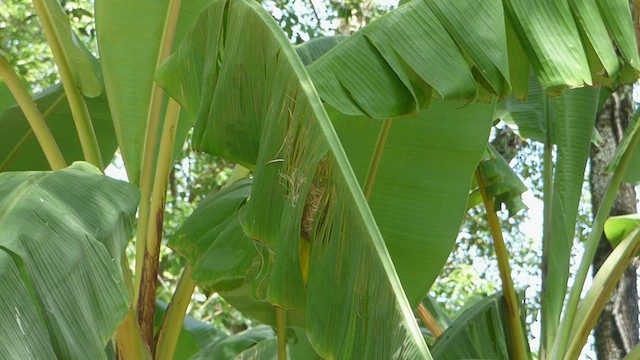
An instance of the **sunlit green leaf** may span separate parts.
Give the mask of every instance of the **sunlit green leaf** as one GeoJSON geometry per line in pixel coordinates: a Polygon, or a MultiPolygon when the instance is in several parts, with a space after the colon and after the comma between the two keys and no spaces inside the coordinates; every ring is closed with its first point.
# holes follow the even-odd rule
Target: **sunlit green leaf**
{"type": "Polygon", "coordinates": [[[640,214],[629,214],[631,215],[626,215],[611,217],[605,222],[604,231],[607,238],[611,243],[613,247],[616,247],[621,241],[632,233],[640,224],[640,214]]]}
{"type": "Polygon", "coordinates": [[[546,1],[508,0],[504,2],[512,24],[529,58],[532,65],[544,88],[576,87],[592,83],[592,80],[586,56],[579,33],[567,1],[546,1]],[[548,34],[554,34],[553,38],[549,38],[548,34]]]}
{"type": "Polygon", "coordinates": [[[640,69],[640,59],[638,54],[638,50],[636,42],[636,36],[633,30],[634,28],[629,3],[624,0],[596,0],[598,8],[607,28],[615,42],[616,45],[625,61],[634,69],[636,74],[640,69]]]}

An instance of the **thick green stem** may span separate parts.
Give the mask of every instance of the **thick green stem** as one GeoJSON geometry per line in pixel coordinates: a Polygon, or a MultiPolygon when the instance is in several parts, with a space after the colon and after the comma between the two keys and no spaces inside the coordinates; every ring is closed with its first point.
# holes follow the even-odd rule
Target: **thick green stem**
{"type": "Polygon", "coordinates": [[[287,346],[286,348],[287,343],[286,332],[286,310],[276,307],[276,322],[277,340],[278,360],[286,360],[287,357],[286,352],[287,346]]]}
{"type": "Polygon", "coordinates": [[[172,167],[173,149],[180,106],[171,98],[167,107],[159,149],[158,159],[151,196],[150,214],[155,214],[149,220],[147,228],[147,237],[144,249],[143,263],[140,282],[138,304],[138,319],[145,341],[153,349],[153,326],[155,307],[156,291],[160,245],[162,236],[166,193],[170,171],[172,167]]]}
{"type": "Polygon", "coordinates": [[[76,84],[73,77],[70,64],[62,45],[60,36],[65,36],[58,33],[51,18],[51,15],[41,0],[32,0],[38,17],[42,23],[46,38],[51,48],[69,104],[76,128],[79,137],[85,160],[91,163],[102,170],[104,168],[100,151],[91,118],[84,98],[76,84]]]}
{"type": "MultiPolygon", "coordinates": [[[[144,260],[144,250],[146,246],[147,232],[148,225],[150,221],[150,200],[156,167],[156,157],[158,142],[158,136],[161,124],[160,120],[163,102],[163,91],[154,83],[152,86],[152,100],[148,114],[142,165],[140,177],[140,185],[141,197],[139,211],[139,218],[137,232],[136,255],[136,260],[134,278],[135,289],[134,292],[134,303],[138,302],[142,271],[144,260]]],[[[180,10],[181,0],[171,0],[169,4],[160,51],[156,64],[156,68],[169,56],[173,47],[176,26],[180,10]]]]}
{"type": "Polygon", "coordinates": [[[520,316],[520,312],[516,294],[512,279],[508,252],[502,234],[499,220],[494,208],[494,199],[488,196],[486,190],[486,186],[479,169],[476,169],[475,174],[479,189],[481,193],[484,205],[486,210],[489,227],[492,236],[498,264],[507,314],[506,314],[512,354],[511,359],[519,360],[523,360],[527,359],[527,355],[525,338],[520,316]]]}
{"type": "MultiPolygon", "coordinates": [[[[558,359],[562,358],[566,352],[566,347],[570,337],[570,330],[575,320],[576,311],[584,285],[587,276],[598,246],[604,227],[605,222],[609,216],[610,212],[615,200],[624,175],[640,138],[640,131],[636,128],[631,139],[618,164],[614,171],[596,214],[591,231],[585,243],[585,250],[575,277],[564,312],[563,321],[561,321],[554,346],[553,358],[558,359]]],[[[634,116],[640,116],[637,112],[634,116]]],[[[640,123],[640,118],[636,120],[640,123]]]]}
{"type": "Polygon", "coordinates": [[[576,315],[577,315],[571,330],[569,346],[564,357],[565,360],[576,359],[584,346],[591,331],[595,325],[599,316],[622,275],[639,250],[640,250],[640,230],[636,229],[619,244],[607,258],[597,273],[594,278],[593,284],[584,298],[580,303],[577,309],[576,315]]]}
{"type": "Polygon", "coordinates": [[[67,166],[60,150],[43,116],[38,109],[31,96],[7,61],[5,57],[0,55],[0,76],[4,81],[22,110],[46,157],[52,170],[61,169],[67,166]]]}
{"type": "Polygon", "coordinates": [[[196,284],[191,278],[192,270],[188,263],[184,269],[171,300],[167,308],[158,332],[157,338],[155,355],[157,360],[170,360],[174,359],[177,342],[181,331],[187,309],[196,284]]]}

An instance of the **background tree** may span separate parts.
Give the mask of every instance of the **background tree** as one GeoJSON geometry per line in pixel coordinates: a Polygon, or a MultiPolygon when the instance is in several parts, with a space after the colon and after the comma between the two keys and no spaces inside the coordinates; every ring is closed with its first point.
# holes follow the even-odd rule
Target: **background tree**
{"type": "MultiPolygon", "coordinates": [[[[638,268],[637,262],[633,262],[625,271],[603,311],[594,330],[595,348],[598,359],[607,360],[619,359],[625,356],[639,341],[637,273],[638,268]]],[[[592,208],[597,209],[600,205],[601,200],[611,175],[605,170],[613,156],[628,125],[633,111],[634,103],[632,94],[634,89],[629,85],[621,87],[611,95],[598,115],[596,122],[596,128],[602,138],[598,145],[593,145],[590,155],[590,161],[591,167],[589,173],[592,208]]],[[[635,186],[623,182],[611,212],[611,216],[620,215],[637,213],[635,186]]],[[[611,245],[603,233],[593,263],[593,272],[596,273],[612,250],[611,245]]]]}

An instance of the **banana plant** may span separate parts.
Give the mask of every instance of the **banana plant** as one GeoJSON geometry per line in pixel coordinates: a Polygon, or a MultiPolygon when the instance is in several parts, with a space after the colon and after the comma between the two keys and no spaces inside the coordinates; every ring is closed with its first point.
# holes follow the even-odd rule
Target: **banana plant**
{"type": "MultiPolygon", "coordinates": [[[[471,194],[486,207],[503,283],[503,292],[487,299],[447,328],[432,350],[436,356],[483,356],[491,353],[518,359],[530,358],[517,295],[510,278],[509,258],[495,213],[503,203],[516,212],[521,185],[486,145],[496,114],[509,117],[523,129],[539,129],[546,146],[545,194],[546,212],[542,358],[573,358],[582,347],[593,319],[610,289],[579,299],[572,295],[560,323],[581,180],[592,132],[597,92],[591,86],[608,86],[637,79],[640,65],[627,1],[478,1],[412,0],[350,36],[315,40],[294,48],[269,14],[256,2],[245,0],[95,1],[99,61],[82,45],[72,31],[57,0],[33,0],[60,72],[61,84],[32,97],[4,56],[0,56],[0,94],[11,94],[0,99],[2,141],[0,149],[0,225],[0,275],[7,279],[0,310],[0,354],[41,358],[105,358],[110,352],[122,359],[176,358],[188,302],[196,285],[218,292],[238,309],[266,325],[235,336],[192,342],[194,358],[252,356],[257,358],[300,359],[431,359],[431,354],[413,312],[428,313],[422,301],[452,249],[471,194]],[[191,142],[196,149],[218,155],[238,164],[225,188],[207,198],[168,243],[188,261],[171,302],[155,327],[156,289],[168,177],[177,153],[193,126],[191,142]],[[100,174],[118,146],[131,183],[115,182],[100,174]],[[137,209],[135,270],[131,273],[124,251],[137,209]],[[479,316],[495,331],[460,332],[479,316]],[[487,352],[478,344],[484,335],[501,343],[487,352]],[[554,145],[559,158],[551,162],[554,145]]],[[[622,266],[637,248],[637,231],[631,231],[611,258],[610,270],[622,266]]],[[[630,131],[612,182],[612,194],[631,160],[639,133],[630,131]]],[[[608,212],[605,204],[592,230],[598,238],[608,212]]],[[[597,284],[614,284],[618,273],[611,270],[597,284]]]]}

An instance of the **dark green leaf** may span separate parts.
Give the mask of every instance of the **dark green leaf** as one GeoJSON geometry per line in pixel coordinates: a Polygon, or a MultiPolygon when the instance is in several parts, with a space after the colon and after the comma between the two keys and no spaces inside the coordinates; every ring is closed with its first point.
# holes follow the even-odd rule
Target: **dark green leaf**
{"type": "MultiPolygon", "coordinates": [[[[0,114],[0,133],[4,137],[0,144],[0,171],[47,170],[50,166],[23,113],[19,107],[14,103],[0,114]]],[[[57,84],[36,95],[34,99],[38,107],[43,114],[48,125],[67,163],[83,160],[84,157],[67,100],[61,85],[57,84]]],[[[95,98],[85,98],[91,116],[103,159],[104,164],[110,163],[117,148],[117,144],[107,100],[106,95],[103,94],[95,98]]]]}

